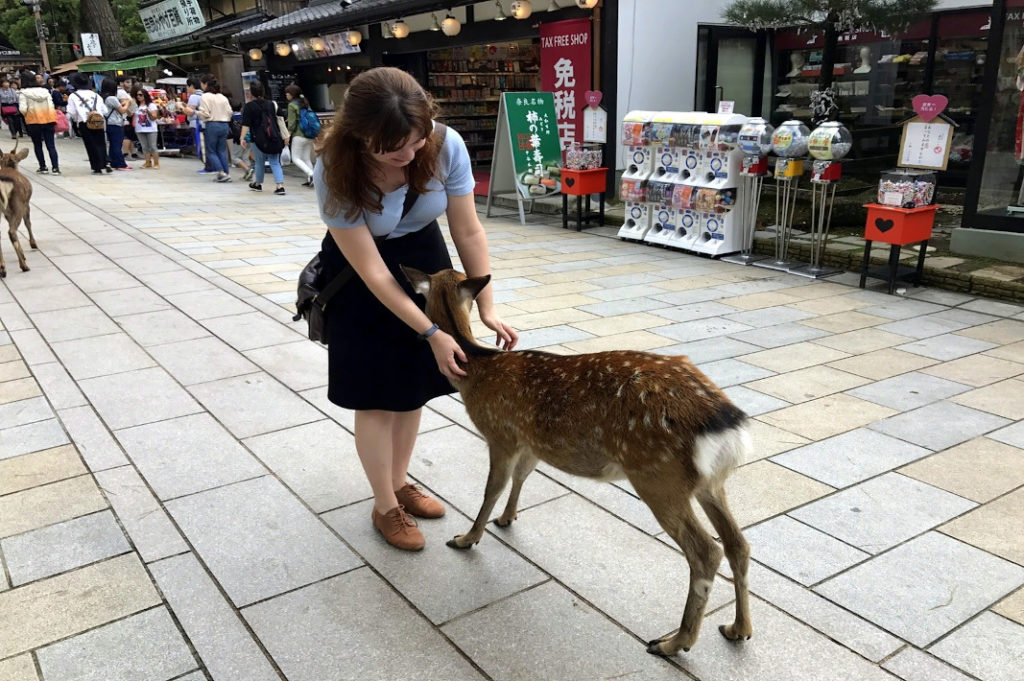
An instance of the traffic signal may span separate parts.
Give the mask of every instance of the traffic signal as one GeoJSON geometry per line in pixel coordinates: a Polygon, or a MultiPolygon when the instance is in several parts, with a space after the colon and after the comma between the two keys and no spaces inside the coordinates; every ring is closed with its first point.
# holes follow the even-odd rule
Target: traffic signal
{"type": "Polygon", "coordinates": [[[74,55],[77,60],[83,57],[82,49],[79,44],[72,44],[72,50],[74,55]]]}

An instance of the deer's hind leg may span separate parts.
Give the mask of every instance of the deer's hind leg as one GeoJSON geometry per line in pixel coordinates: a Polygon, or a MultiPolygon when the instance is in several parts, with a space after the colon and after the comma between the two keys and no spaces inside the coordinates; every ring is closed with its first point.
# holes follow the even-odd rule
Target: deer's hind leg
{"type": "Polygon", "coordinates": [[[501,493],[505,488],[516,462],[515,448],[510,446],[489,444],[490,465],[483,503],[472,527],[467,533],[457,536],[447,542],[448,547],[462,549],[468,549],[480,541],[489,517],[501,493]]]}
{"type": "Polygon", "coordinates": [[[749,599],[747,579],[750,551],[749,546],[728,507],[724,489],[720,483],[711,487],[698,490],[697,499],[723,542],[724,550],[732,571],[736,598],[736,613],[734,622],[730,625],[720,625],[719,630],[728,640],[740,640],[749,639],[752,634],[752,624],[749,608],[749,599]]]}
{"type": "Polygon", "coordinates": [[[659,523],[683,551],[689,566],[689,587],[680,628],[671,634],[648,642],[647,653],[663,656],[672,656],[680,650],[688,651],[696,642],[716,572],[723,556],[723,551],[703,527],[694,512],[691,501],[695,482],[679,463],[671,462],[645,475],[629,474],[629,478],[639,496],[651,509],[659,523]]]}
{"type": "Polygon", "coordinates": [[[532,453],[524,451],[520,453],[512,474],[512,485],[506,506],[501,516],[495,519],[494,523],[500,527],[508,527],[516,519],[519,498],[524,481],[536,467],[538,460],[532,453]]]}
{"type": "Polygon", "coordinates": [[[18,216],[9,213],[6,215],[8,222],[9,230],[8,232],[10,240],[15,250],[18,260],[21,271],[29,271],[29,267],[21,245],[18,238],[18,227],[20,220],[18,216]]]}
{"type": "Polygon", "coordinates": [[[23,220],[26,227],[29,239],[29,244],[32,249],[37,249],[38,247],[33,235],[30,214],[30,206],[26,204],[23,220]]]}

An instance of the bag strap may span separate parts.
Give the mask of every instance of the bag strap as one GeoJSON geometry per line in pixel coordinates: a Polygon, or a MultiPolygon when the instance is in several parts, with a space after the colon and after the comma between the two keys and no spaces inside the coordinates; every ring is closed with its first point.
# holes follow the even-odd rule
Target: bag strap
{"type": "MultiPolygon", "coordinates": [[[[348,265],[317,295],[314,302],[325,308],[334,295],[357,274],[351,265],[348,265]]],[[[406,193],[401,217],[399,222],[406,217],[416,202],[420,195],[411,188],[406,193]]],[[[441,123],[435,123],[434,134],[439,135],[441,144],[443,144],[447,133],[447,126],[441,123]]],[[[377,246],[388,237],[387,235],[373,238],[377,246]]]]}

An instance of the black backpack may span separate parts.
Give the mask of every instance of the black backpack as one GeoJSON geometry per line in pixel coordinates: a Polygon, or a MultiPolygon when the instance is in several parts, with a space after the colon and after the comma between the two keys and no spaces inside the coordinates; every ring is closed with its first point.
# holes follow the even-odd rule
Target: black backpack
{"type": "Polygon", "coordinates": [[[280,133],[277,121],[277,117],[271,102],[261,101],[259,124],[252,129],[252,140],[264,154],[273,155],[281,153],[284,147],[284,141],[280,133]]]}

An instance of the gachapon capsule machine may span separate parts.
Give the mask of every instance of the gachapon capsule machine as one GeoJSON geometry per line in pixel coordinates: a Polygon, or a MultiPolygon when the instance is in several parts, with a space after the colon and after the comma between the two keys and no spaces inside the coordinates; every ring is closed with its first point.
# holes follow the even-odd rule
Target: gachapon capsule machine
{"type": "Polygon", "coordinates": [[[647,243],[662,245],[671,237],[676,228],[676,211],[672,203],[673,192],[676,185],[670,181],[650,179],[647,184],[647,203],[650,209],[651,227],[643,239],[647,243]]]}
{"type": "Polygon", "coordinates": [[[625,220],[618,233],[620,239],[642,241],[651,226],[650,207],[643,199],[637,200],[633,197],[645,196],[647,182],[654,170],[651,140],[651,129],[655,112],[637,110],[629,112],[623,119],[621,132],[626,164],[620,180],[620,200],[624,203],[625,220]]]}

